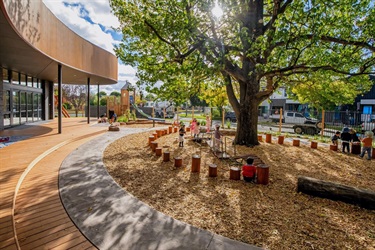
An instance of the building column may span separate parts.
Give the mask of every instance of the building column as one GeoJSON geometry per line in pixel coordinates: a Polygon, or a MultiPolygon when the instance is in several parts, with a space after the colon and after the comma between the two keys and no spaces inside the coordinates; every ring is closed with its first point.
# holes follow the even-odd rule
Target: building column
{"type": "Polygon", "coordinates": [[[61,134],[62,132],[62,65],[59,64],[58,67],[58,133],[61,134]]]}
{"type": "Polygon", "coordinates": [[[87,123],[90,124],[90,78],[88,78],[87,81],[87,123]]]}
{"type": "Polygon", "coordinates": [[[100,116],[100,88],[98,83],[97,96],[97,100],[98,98],[97,105],[97,117],[99,120],[100,116]]]}
{"type": "Polygon", "coordinates": [[[0,131],[3,130],[4,130],[4,115],[3,110],[5,109],[4,104],[4,95],[3,72],[2,74],[3,68],[0,67],[1,72],[0,77],[0,131]]]}

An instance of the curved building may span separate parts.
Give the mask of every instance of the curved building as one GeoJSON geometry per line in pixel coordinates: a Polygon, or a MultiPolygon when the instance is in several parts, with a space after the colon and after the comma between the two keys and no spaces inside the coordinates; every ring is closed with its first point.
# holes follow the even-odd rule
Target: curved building
{"type": "MultiPolygon", "coordinates": [[[[35,121],[53,119],[54,115],[54,100],[53,85],[58,83],[59,103],[61,103],[61,83],[68,84],[103,85],[117,83],[118,64],[116,56],[79,36],[57,19],[41,0],[0,0],[0,66],[1,70],[0,81],[0,130],[9,127],[35,121]]],[[[61,121],[61,109],[58,116],[61,121]]]]}

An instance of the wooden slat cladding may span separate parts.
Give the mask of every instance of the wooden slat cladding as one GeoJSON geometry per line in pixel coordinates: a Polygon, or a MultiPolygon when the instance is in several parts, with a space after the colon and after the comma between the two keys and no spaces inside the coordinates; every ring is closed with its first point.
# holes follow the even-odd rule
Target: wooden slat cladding
{"type": "Polygon", "coordinates": [[[3,0],[8,16],[15,28],[22,38],[35,48],[60,63],[69,67],[85,72],[89,75],[96,75],[117,82],[118,63],[115,55],[89,42],[72,31],[53,15],[53,13],[43,4],[42,0],[20,0],[16,1],[10,0],[3,0]]]}

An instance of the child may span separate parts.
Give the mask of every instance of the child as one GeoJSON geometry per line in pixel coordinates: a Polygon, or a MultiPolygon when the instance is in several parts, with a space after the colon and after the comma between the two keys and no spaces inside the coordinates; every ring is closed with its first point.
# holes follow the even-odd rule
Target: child
{"type": "Polygon", "coordinates": [[[332,141],[333,146],[334,145],[338,145],[338,139],[340,139],[340,133],[341,135],[340,131],[336,131],[335,135],[333,135],[331,139],[332,141]]]}
{"type": "Polygon", "coordinates": [[[211,124],[211,120],[209,115],[207,115],[206,118],[206,125],[207,133],[211,132],[210,131],[211,124]]]}
{"type": "Polygon", "coordinates": [[[191,131],[191,135],[193,135],[195,130],[196,124],[197,126],[197,122],[196,118],[194,118],[191,123],[191,127],[190,125],[191,131]]]}
{"type": "Polygon", "coordinates": [[[363,146],[362,151],[359,157],[363,157],[367,150],[368,158],[366,159],[371,160],[371,153],[372,143],[373,133],[369,131],[368,130],[365,134],[366,137],[362,139],[363,146]]]}
{"type": "Polygon", "coordinates": [[[194,129],[194,138],[198,137],[200,132],[200,124],[198,121],[194,129]]]}
{"type": "Polygon", "coordinates": [[[345,127],[342,132],[341,134],[342,146],[342,153],[345,153],[345,149],[347,149],[347,153],[350,153],[350,149],[349,147],[351,139],[351,134],[349,132],[349,128],[345,127]]]}
{"type": "Polygon", "coordinates": [[[253,182],[255,181],[256,173],[256,167],[253,165],[254,159],[250,157],[249,156],[246,160],[246,162],[247,164],[242,167],[242,171],[243,179],[248,182],[253,182]]]}
{"type": "Polygon", "coordinates": [[[184,139],[184,134],[186,133],[185,130],[185,125],[181,125],[179,132],[179,147],[183,147],[184,139]]]}

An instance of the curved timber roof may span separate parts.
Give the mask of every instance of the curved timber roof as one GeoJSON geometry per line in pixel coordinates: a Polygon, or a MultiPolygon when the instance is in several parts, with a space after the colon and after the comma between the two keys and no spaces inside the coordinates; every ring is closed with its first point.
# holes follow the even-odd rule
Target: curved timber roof
{"type": "Polygon", "coordinates": [[[90,78],[90,83],[103,85],[117,83],[118,68],[118,64],[116,56],[105,50],[89,42],[75,33],[64,25],[61,21],[57,19],[41,0],[0,0],[0,65],[5,68],[9,69],[52,82],[57,82],[58,64],[62,64],[62,82],[73,84],[87,84],[87,79],[90,78]]]}

